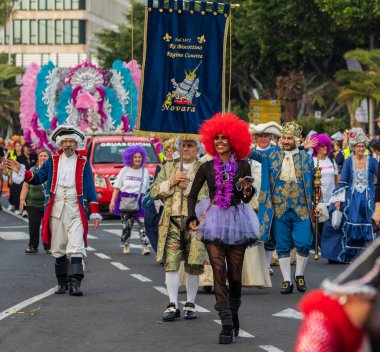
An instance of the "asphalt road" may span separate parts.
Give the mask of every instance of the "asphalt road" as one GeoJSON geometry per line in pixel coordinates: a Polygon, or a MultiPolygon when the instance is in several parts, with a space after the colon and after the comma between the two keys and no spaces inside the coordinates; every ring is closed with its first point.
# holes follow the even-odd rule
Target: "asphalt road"
{"type": "MultiPolygon", "coordinates": [[[[281,276],[278,267],[274,267],[273,287],[268,289],[244,288],[240,316],[242,334],[233,345],[218,345],[220,327],[216,321],[218,317],[214,309],[214,295],[199,292],[196,303],[202,308],[196,320],[190,321],[182,319],[169,323],[162,323],[161,316],[168,302],[165,292],[164,276],[161,266],[156,263],[154,254],[142,256],[139,248],[140,244],[136,234],[132,242],[135,246],[129,255],[123,255],[120,245],[120,227],[118,219],[105,219],[97,231],[90,229],[89,249],[85,272],[86,276],[82,284],[84,297],[72,297],[68,295],[53,295],[51,289],[55,286],[54,259],[44,252],[41,244],[39,254],[29,255],[23,253],[27,245],[28,230],[26,220],[2,210],[0,214],[0,352],[26,351],[30,352],[53,351],[172,351],[176,350],[205,352],[216,351],[251,351],[288,352],[292,350],[301,319],[295,309],[303,294],[297,292],[285,296],[280,294],[281,276]],[[285,317],[274,315],[283,312],[285,317]]],[[[338,275],[346,265],[328,265],[325,260],[314,261],[311,255],[306,274],[308,289],[316,288],[325,277],[338,275]]],[[[187,299],[182,287],[180,302],[187,299]]]]}

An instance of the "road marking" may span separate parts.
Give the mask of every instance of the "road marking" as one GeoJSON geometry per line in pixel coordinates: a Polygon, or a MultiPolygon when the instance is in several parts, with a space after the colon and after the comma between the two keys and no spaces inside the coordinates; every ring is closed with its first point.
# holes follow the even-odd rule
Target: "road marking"
{"type": "Polygon", "coordinates": [[[283,352],[282,350],[270,345],[266,345],[264,346],[258,346],[262,349],[269,352],[283,352]]]}
{"type": "Polygon", "coordinates": [[[97,239],[99,238],[90,234],[87,234],[87,238],[90,239],[97,239]]]}
{"type": "Polygon", "coordinates": [[[90,246],[87,246],[86,249],[88,251],[95,251],[96,249],[90,246]]]}
{"type": "Polygon", "coordinates": [[[110,259],[112,258],[102,253],[94,253],[95,255],[102,259],[110,259]]]}
{"type": "Polygon", "coordinates": [[[142,282],[152,282],[152,280],[150,280],[150,279],[139,274],[129,274],[133,277],[137,279],[142,282]]]}
{"type": "MultiPolygon", "coordinates": [[[[241,329],[239,331],[239,336],[249,338],[254,338],[254,336],[247,332],[241,329]]],[[[220,325],[221,325],[221,321],[219,320],[214,320],[214,322],[215,322],[220,325]]]]}
{"type": "Polygon", "coordinates": [[[111,264],[120,270],[127,271],[125,270],[129,270],[131,269],[127,267],[122,264],[123,263],[117,262],[112,262],[109,264],[111,264]]]}
{"type": "Polygon", "coordinates": [[[161,286],[153,286],[154,290],[155,289],[159,292],[167,296],[168,296],[168,292],[166,288],[161,286]]]}
{"type": "Polygon", "coordinates": [[[302,320],[303,318],[303,314],[291,308],[287,308],[277,313],[273,314],[273,316],[280,317],[296,319],[302,320]]]}
{"type": "Polygon", "coordinates": [[[16,215],[15,213],[4,208],[3,207],[3,211],[4,211],[9,214],[14,216],[18,219],[23,221],[27,223],[29,222],[28,220],[19,215],[16,215]]]}
{"type": "Polygon", "coordinates": [[[11,307],[0,313],[0,320],[4,319],[15,312],[19,311],[25,307],[30,305],[40,300],[53,294],[54,294],[55,288],[52,288],[47,291],[43,293],[28,299],[12,307],[11,307]]]}
{"type": "MultiPolygon", "coordinates": [[[[119,237],[121,237],[122,229],[111,229],[109,230],[104,230],[104,232],[107,232],[111,234],[115,235],[119,237]]],[[[141,237],[135,232],[137,231],[132,231],[131,237],[129,238],[134,239],[138,239],[141,237]]]]}
{"type": "MultiPolygon", "coordinates": [[[[200,306],[195,304],[195,310],[196,308],[197,312],[204,313],[210,313],[210,311],[200,306]]],[[[184,305],[187,302],[185,301],[180,301],[180,303],[184,305]]]]}
{"type": "Polygon", "coordinates": [[[28,225],[21,225],[19,226],[0,226],[0,230],[3,229],[9,230],[10,229],[15,229],[28,228],[28,225]]]}
{"type": "Polygon", "coordinates": [[[27,233],[23,232],[0,232],[0,238],[4,240],[25,240],[29,239],[29,235],[27,233]]]}

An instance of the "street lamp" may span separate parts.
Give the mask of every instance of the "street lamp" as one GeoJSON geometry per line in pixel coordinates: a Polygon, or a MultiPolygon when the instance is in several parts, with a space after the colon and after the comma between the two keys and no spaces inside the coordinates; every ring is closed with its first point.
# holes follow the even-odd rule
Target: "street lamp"
{"type": "Polygon", "coordinates": [[[8,49],[8,65],[10,65],[12,64],[11,59],[11,48],[13,44],[13,25],[12,21],[13,13],[16,9],[16,8],[22,0],[19,0],[15,2],[12,7],[9,16],[9,30],[8,49]]]}

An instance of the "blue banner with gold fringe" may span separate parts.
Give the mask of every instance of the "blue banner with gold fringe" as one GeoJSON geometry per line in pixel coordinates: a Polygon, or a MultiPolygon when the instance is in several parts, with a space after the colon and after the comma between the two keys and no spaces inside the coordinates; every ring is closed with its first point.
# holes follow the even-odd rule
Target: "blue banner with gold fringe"
{"type": "Polygon", "coordinates": [[[225,68],[226,46],[230,9],[230,4],[221,4],[213,2],[211,8],[206,2],[173,0],[167,2],[148,0],[145,18],[145,34],[143,68],[139,105],[139,113],[136,134],[145,136],[154,134],[163,137],[170,137],[174,135],[188,136],[197,134],[200,124],[218,112],[225,112],[225,68]]]}

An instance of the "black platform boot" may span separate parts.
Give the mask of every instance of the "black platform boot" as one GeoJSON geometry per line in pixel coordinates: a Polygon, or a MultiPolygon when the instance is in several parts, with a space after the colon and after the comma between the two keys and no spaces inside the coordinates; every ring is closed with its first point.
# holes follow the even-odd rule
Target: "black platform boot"
{"type": "Polygon", "coordinates": [[[241,303],[241,299],[239,298],[231,298],[230,296],[229,300],[230,308],[231,309],[233,325],[234,329],[234,334],[236,338],[239,334],[240,327],[238,313],[241,303]]]}
{"type": "Polygon", "coordinates": [[[217,302],[214,307],[218,313],[221,320],[222,328],[222,330],[219,335],[219,344],[230,344],[233,342],[234,334],[234,329],[232,319],[232,315],[228,301],[225,301],[221,302],[217,302]]]}
{"type": "Polygon", "coordinates": [[[81,282],[84,276],[83,268],[82,264],[69,264],[68,268],[69,288],[69,294],[73,296],[81,296],[84,294],[83,293],[80,289],[81,282]]]}
{"type": "Polygon", "coordinates": [[[55,290],[55,294],[63,294],[67,292],[68,290],[68,270],[69,260],[67,260],[61,263],[55,264],[55,271],[58,284],[55,290]]]}

